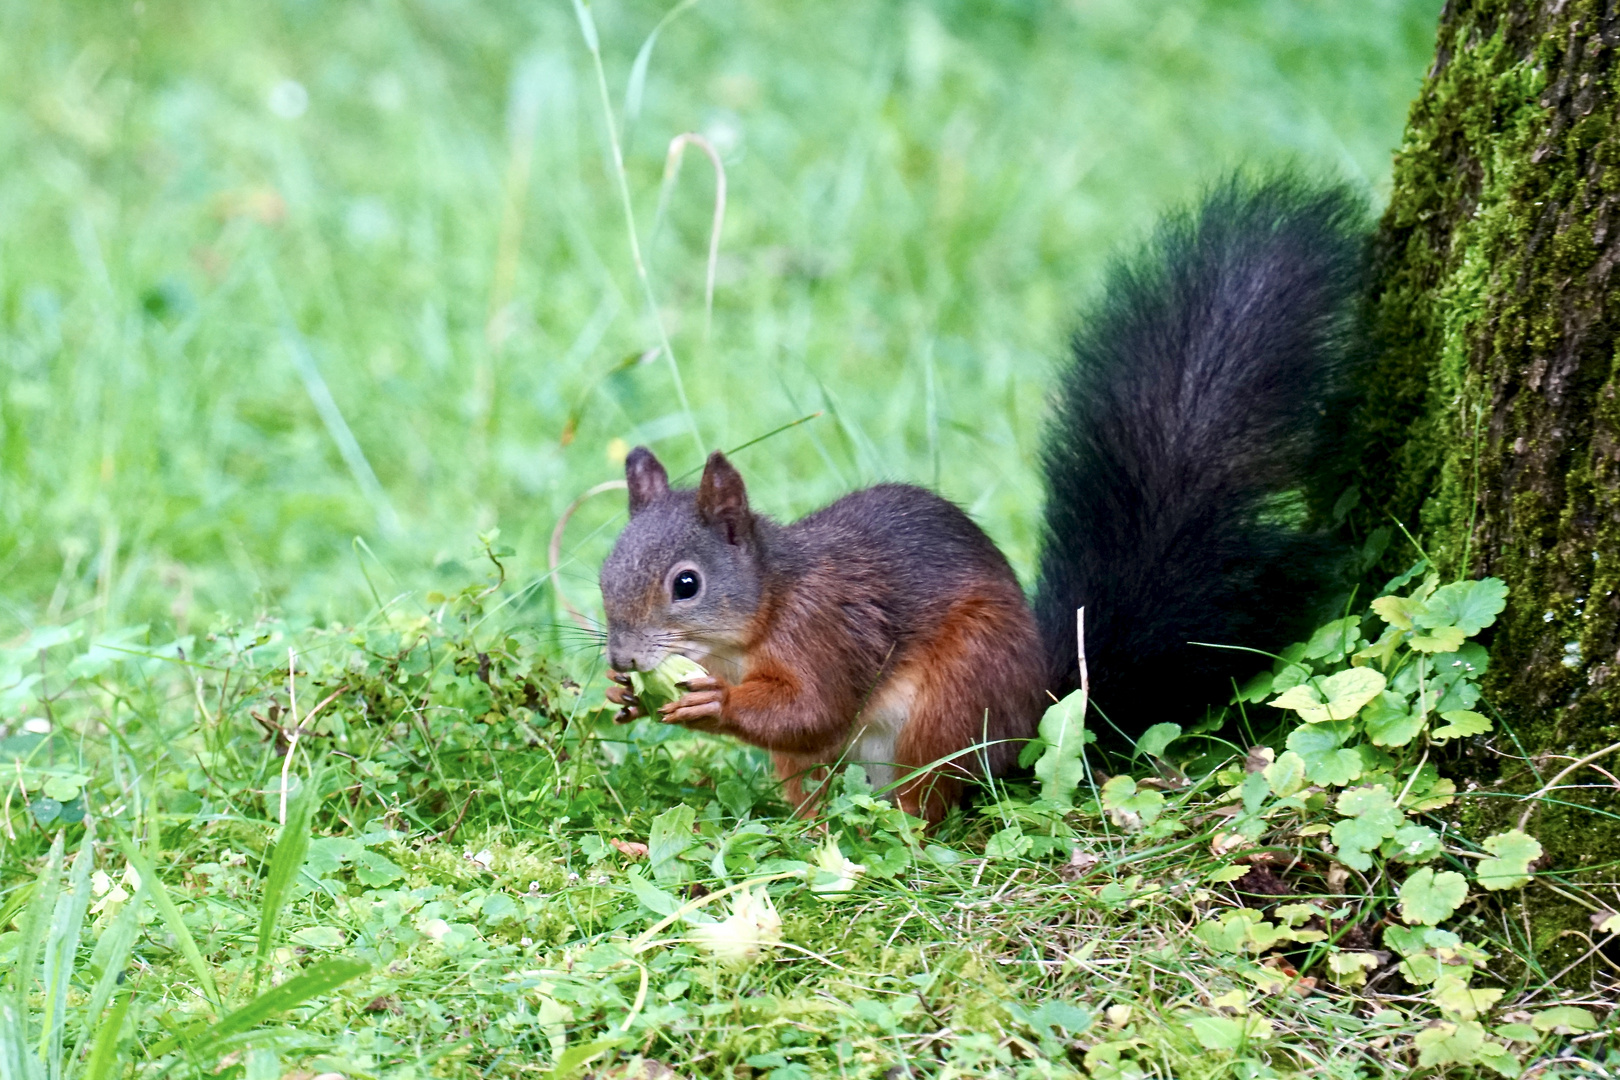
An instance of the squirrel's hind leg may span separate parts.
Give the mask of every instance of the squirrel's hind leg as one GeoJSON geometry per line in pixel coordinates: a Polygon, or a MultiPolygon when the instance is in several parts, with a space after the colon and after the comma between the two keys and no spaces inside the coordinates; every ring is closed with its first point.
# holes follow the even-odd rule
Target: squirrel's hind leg
{"type": "Polygon", "coordinates": [[[916,688],[907,720],[895,744],[895,761],[902,776],[935,766],[900,786],[897,795],[901,808],[936,825],[962,797],[965,781],[1006,772],[1015,762],[1025,740],[1033,736],[1044,689],[1043,656],[1034,621],[1021,593],[1013,587],[977,593],[955,601],[926,640],[912,647],[896,676],[910,679],[916,688]]]}
{"type": "Polygon", "coordinates": [[[778,751],[771,754],[773,765],[782,786],[782,795],[794,811],[795,816],[802,818],[814,818],[825,795],[828,774],[823,755],[804,755],[778,751]],[[806,781],[818,786],[817,790],[807,793],[804,788],[806,781]]]}

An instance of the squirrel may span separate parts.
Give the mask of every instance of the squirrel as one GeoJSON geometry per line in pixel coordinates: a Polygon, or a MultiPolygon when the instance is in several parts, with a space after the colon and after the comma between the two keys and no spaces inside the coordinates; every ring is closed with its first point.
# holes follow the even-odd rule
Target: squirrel
{"type": "Polygon", "coordinates": [[[1357,356],[1355,302],[1364,276],[1366,217],[1362,200],[1345,187],[1280,177],[1220,183],[1192,210],[1166,216],[1138,256],[1114,262],[1098,300],[1076,330],[1040,455],[1047,493],[1038,580],[1031,603],[996,544],[956,505],[921,487],[885,483],[849,494],[787,526],[751,510],[741,474],[720,451],[709,456],[696,489],[674,489],[654,453],[640,446],[626,457],[629,521],[601,570],[611,687],[621,722],[644,714],[624,672],[651,669],[673,652],[695,660],[708,673],[682,682],[683,697],[659,710],[661,721],[739,739],[768,750],[789,802],[810,813],[803,782],[834,762],[856,762],[908,812],[936,824],[972,780],[1009,772],[1049,703],[1080,685],[1076,611],[1083,606],[1090,701],[1126,736],[1160,720],[1183,719],[1228,696],[1243,655],[1204,643],[1276,650],[1305,630],[1340,573],[1336,543],[1309,523],[1333,482],[1357,356]]]}

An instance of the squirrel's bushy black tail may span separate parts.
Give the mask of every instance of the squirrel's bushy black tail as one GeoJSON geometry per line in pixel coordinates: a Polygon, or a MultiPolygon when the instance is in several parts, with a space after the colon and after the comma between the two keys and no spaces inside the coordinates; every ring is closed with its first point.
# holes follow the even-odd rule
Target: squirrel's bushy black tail
{"type": "Polygon", "coordinates": [[[1076,607],[1085,606],[1087,660],[1093,701],[1127,733],[1227,700],[1231,677],[1249,674],[1265,663],[1253,655],[1187,644],[1194,641],[1276,650],[1303,633],[1337,571],[1331,543],[1305,526],[1306,506],[1319,492],[1355,346],[1353,308],[1363,277],[1366,216],[1363,201],[1346,188],[1275,179],[1229,181],[1214,190],[1196,211],[1167,218],[1141,255],[1113,266],[1100,299],[1073,338],[1073,364],[1062,376],[1043,454],[1048,496],[1036,609],[1056,688],[1077,685],[1076,607]]]}

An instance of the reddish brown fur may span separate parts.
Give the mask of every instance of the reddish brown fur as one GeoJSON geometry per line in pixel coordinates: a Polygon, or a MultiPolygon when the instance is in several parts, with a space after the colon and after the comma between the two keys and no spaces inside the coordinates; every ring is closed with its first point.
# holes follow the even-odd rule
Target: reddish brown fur
{"type": "Polygon", "coordinates": [[[911,713],[896,745],[896,762],[905,774],[950,756],[949,762],[899,788],[898,803],[908,812],[936,823],[961,796],[962,778],[984,776],[986,759],[992,775],[1006,771],[1033,732],[1034,720],[1039,715],[1042,677],[1035,626],[1021,594],[1009,596],[990,591],[958,601],[928,640],[911,650],[899,675],[915,674],[917,689],[911,713]],[[951,757],[970,745],[980,747],[969,754],[951,757]]]}
{"type": "Polygon", "coordinates": [[[1042,694],[1042,663],[1033,618],[1015,583],[986,582],[977,594],[957,599],[936,626],[883,668],[876,685],[864,686],[836,677],[857,669],[847,655],[849,642],[822,604],[802,604],[802,598],[830,592],[834,585],[809,576],[778,606],[766,605],[751,627],[745,651],[748,661],[741,683],[724,687],[720,718],[701,729],[735,737],[770,750],[786,799],[802,813],[813,813],[815,800],[807,798],[803,786],[818,767],[837,760],[854,732],[863,705],[894,680],[911,679],[917,688],[912,710],[896,744],[895,762],[903,777],[943,759],[951,760],[899,787],[897,801],[908,812],[936,824],[961,797],[964,778],[984,776],[986,759],[992,775],[1005,771],[1033,732],[1042,694]],[[795,670],[819,675],[812,681],[795,677],[795,670]]]}
{"type": "MultiPolygon", "coordinates": [[[[865,762],[884,777],[897,770],[896,799],[905,810],[937,822],[960,796],[966,779],[1005,772],[1034,731],[1044,698],[1044,657],[1032,614],[1006,559],[959,508],[919,488],[886,484],[856,492],[788,527],[750,512],[742,479],[722,454],[712,455],[696,491],[670,491],[651,452],[637,449],[626,466],[632,489],[632,520],[602,571],[603,593],[609,616],[609,652],[616,670],[651,667],[673,650],[702,661],[709,675],[689,681],[687,695],[660,711],[661,719],[710,733],[730,735],[770,751],[786,795],[802,813],[811,810],[804,783],[841,758],[865,762]],[[677,597],[672,583],[682,574],[692,594],[677,597]]],[[[609,693],[633,717],[638,709],[620,685],[609,693]]]]}

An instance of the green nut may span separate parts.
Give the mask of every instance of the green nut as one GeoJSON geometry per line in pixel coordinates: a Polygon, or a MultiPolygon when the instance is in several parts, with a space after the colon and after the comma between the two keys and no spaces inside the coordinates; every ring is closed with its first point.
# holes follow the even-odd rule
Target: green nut
{"type": "Polygon", "coordinates": [[[628,673],[632,689],[647,715],[655,714],[664,705],[679,699],[686,692],[677,685],[682,681],[707,674],[706,670],[696,662],[677,654],[672,654],[650,672],[632,671],[628,673]]]}

